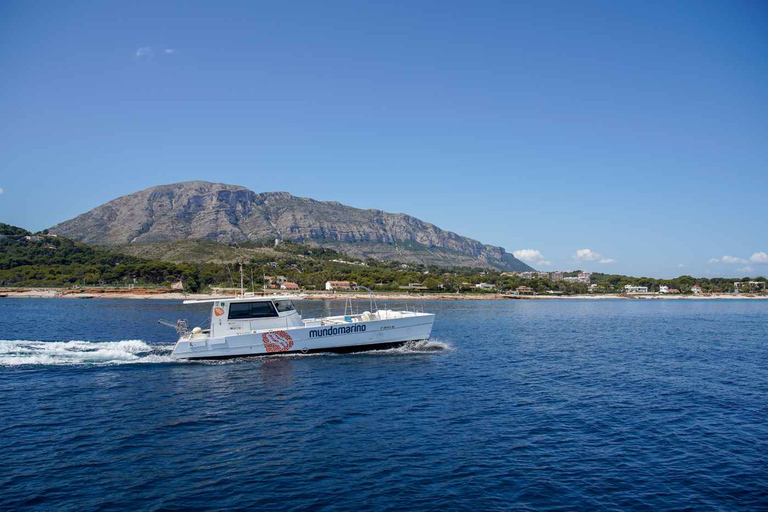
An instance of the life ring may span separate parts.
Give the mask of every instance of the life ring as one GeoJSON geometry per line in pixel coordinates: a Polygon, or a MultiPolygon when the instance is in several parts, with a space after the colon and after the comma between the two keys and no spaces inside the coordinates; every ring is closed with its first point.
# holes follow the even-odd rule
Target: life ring
{"type": "Polygon", "coordinates": [[[215,316],[222,316],[225,312],[225,310],[221,307],[216,307],[215,306],[214,311],[215,316]]]}

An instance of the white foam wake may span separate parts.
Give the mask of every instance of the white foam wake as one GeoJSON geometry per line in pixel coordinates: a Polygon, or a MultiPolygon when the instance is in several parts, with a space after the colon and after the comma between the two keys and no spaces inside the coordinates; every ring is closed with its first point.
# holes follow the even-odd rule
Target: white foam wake
{"type": "Polygon", "coordinates": [[[75,340],[64,342],[53,342],[18,340],[0,340],[0,366],[41,365],[64,365],[150,363],[171,362],[170,354],[171,346],[150,345],[141,340],[125,340],[109,342],[94,342],[75,340]]]}
{"type": "Polygon", "coordinates": [[[432,340],[410,341],[399,347],[379,351],[369,352],[372,354],[413,354],[428,353],[453,350],[452,346],[446,343],[440,341],[432,340]]]}

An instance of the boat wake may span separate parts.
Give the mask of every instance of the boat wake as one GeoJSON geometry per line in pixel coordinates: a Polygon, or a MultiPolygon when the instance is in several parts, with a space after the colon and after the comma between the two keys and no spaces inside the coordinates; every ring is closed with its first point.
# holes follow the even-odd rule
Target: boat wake
{"type": "Polygon", "coordinates": [[[435,340],[423,340],[421,341],[414,341],[408,342],[403,345],[402,346],[390,349],[367,352],[364,354],[380,354],[384,355],[389,354],[418,354],[431,353],[443,351],[449,351],[453,349],[453,347],[446,343],[435,340]]]}
{"type": "MultiPolygon", "coordinates": [[[[78,340],[63,342],[54,342],[19,340],[0,340],[0,366],[87,365],[91,366],[148,363],[177,363],[182,362],[169,357],[174,345],[151,345],[141,340],[126,340],[106,342],[94,342],[78,340]]],[[[435,340],[409,342],[397,348],[364,352],[358,354],[387,355],[424,354],[452,350],[451,345],[435,340]]],[[[308,354],[294,353],[282,355],[271,355],[270,358],[294,358],[334,356],[339,354],[322,352],[308,354]]],[[[222,364],[254,359],[264,360],[263,355],[222,361],[200,361],[209,364],[222,364]]]]}
{"type": "Polygon", "coordinates": [[[18,340],[0,340],[0,366],[45,365],[104,365],[146,363],[161,363],[176,362],[169,356],[174,345],[150,345],[141,340],[126,340],[106,342],[95,342],[76,340],[61,342],[53,342],[18,340]]]}

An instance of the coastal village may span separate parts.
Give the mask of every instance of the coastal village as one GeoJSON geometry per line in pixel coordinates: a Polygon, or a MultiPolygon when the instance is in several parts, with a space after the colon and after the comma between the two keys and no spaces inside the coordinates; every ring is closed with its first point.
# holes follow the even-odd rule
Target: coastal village
{"type": "MultiPolygon", "coordinates": [[[[651,295],[678,295],[685,294],[699,296],[705,294],[701,285],[693,284],[684,291],[668,285],[646,286],[627,284],[618,289],[609,289],[591,281],[591,273],[581,271],[572,276],[560,271],[552,272],[526,271],[524,272],[501,272],[500,277],[515,277],[522,280],[545,280],[553,282],[578,283],[586,285],[588,294],[605,294],[634,296],[651,295]]],[[[485,293],[510,297],[538,296],[534,288],[522,284],[512,289],[505,289],[494,284],[486,282],[474,283],[462,282],[458,293],[485,293]]],[[[267,290],[300,291],[304,289],[297,283],[289,281],[285,276],[266,276],[267,290]]],[[[766,281],[735,281],[733,294],[745,293],[760,294],[766,292],[766,281]]],[[[325,283],[324,292],[356,292],[362,289],[356,282],[343,280],[330,280],[325,283]]],[[[399,291],[412,292],[429,292],[430,288],[421,283],[411,283],[398,287],[399,291]]],[[[548,290],[545,295],[564,295],[563,292],[548,290]]],[[[445,285],[438,284],[437,291],[445,291],[445,285]]],[[[489,275],[485,271],[480,274],[489,275]]],[[[309,290],[315,289],[310,285],[309,290]]],[[[449,272],[444,276],[451,276],[449,272]]]]}
{"type": "MultiPolygon", "coordinates": [[[[582,270],[564,271],[506,271],[477,268],[442,268],[432,265],[350,258],[331,250],[275,240],[267,253],[250,253],[240,260],[244,264],[245,287],[251,291],[274,293],[306,293],[310,298],[329,299],[367,294],[369,290],[383,297],[404,298],[419,296],[445,300],[472,299],[610,298],[650,298],[701,297],[768,298],[765,278],[697,278],[683,275],[671,280],[587,272],[582,270]]],[[[235,281],[237,263],[196,263],[160,261],[126,255],[115,251],[76,243],[69,239],[44,232],[34,234],[20,228],[5,225],[0,241],[4,249],[0,256],[0,296],[99,296],[110,295],[148,297],[162,297],[168,294],[197,294],[224,293],[239,289],[235,281]]]]}

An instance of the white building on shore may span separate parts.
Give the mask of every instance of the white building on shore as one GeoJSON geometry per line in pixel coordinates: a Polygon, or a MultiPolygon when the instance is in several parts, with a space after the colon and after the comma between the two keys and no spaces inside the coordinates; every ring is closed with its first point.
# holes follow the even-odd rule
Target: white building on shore
{"type": "Polygon", "coordinates": [[[637,294],[648,293],[648,287],[646,286],[636,286],[628,284],[624,286],[625,292],[625,293],[630,294],[637,294]]]}
{"type": "Polygon", "coordinates": [[[325,284],[325,288],[327,291],[346,290],[350,290],[356,287],[356,283],[348,281],[327,281],[325,284]]]}

